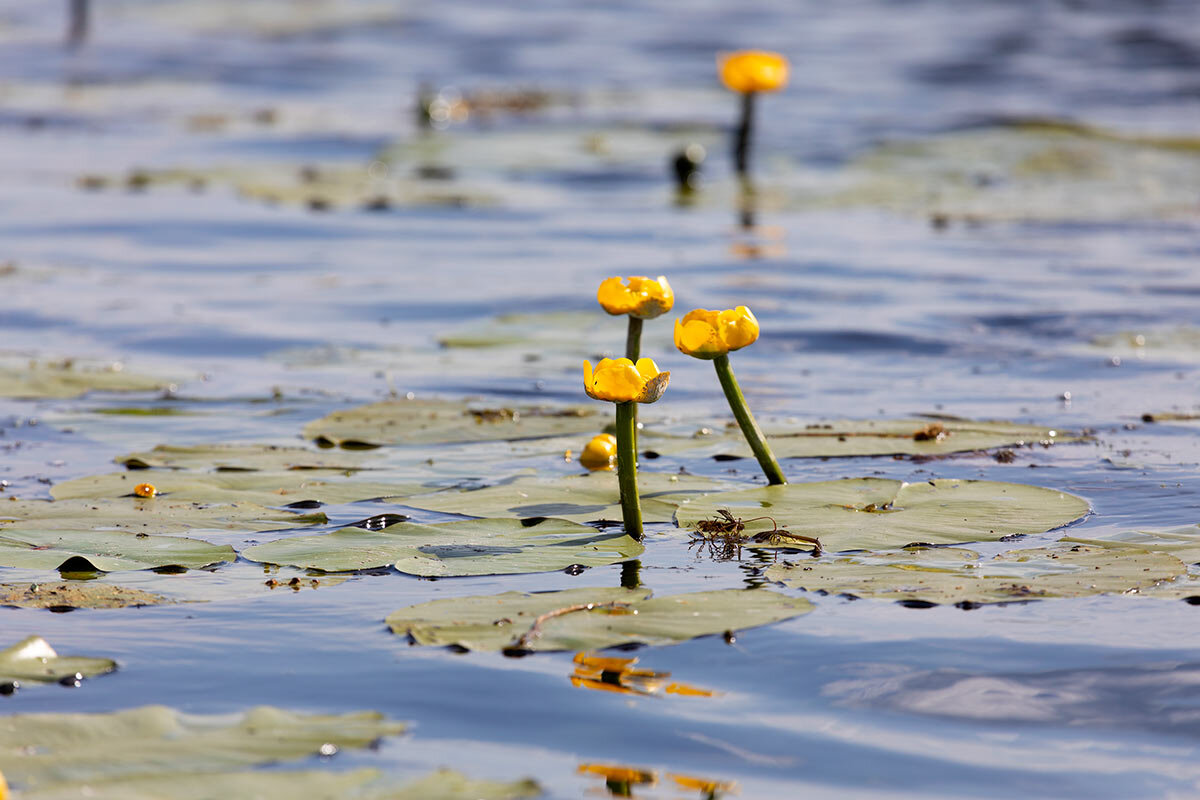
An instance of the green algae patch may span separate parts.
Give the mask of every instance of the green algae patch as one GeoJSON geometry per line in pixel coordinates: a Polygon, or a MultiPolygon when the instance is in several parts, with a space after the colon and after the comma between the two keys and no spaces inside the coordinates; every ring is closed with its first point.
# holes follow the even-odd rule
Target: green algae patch
{"type": "Polygon", "coordinates": [[[443,599],[404,608],[388,616],[386,622],[395,633],[409,636],[418,645],[454,646],[472,650],[522,652],[528,651],[591,650],[626,644],[671,645],[704,636],[769,624],[807,614],[813,607],[808,601],[765,590],[718,590],[653,598],[647,589],[587,588],[531,594],[512,591],[497,595],[443,599]]]}
{"type": "Polygon", "coordinates": [[[1064,541],[1051,547],[1011,551],[983,561],[974,551],[955,548],[916,548],[884,553],[864,553],[772,565],[764,572],[767,578],[793,588],[859,597],[934,604],[979,604],[1112,594],[1134,594],[1169,588],[1186,575],[1186,566],[1172,555],[1131,548],[1094,546],[1064,541]]]}
{"type": "Polygon", "coordinates": [[[586,567],[602,566],[636,557],[644,551],[644,547],[622,532],[603,533],[591,527],[560,519],[538,518],[520,520],[506,518],[465,520],[434,524],[403,522],[375,531],[350,526],[326,535],[292,537],[248,548],[241,554],[250,560],[328,571],[343,571],[392,566],[402,572],[423,576],[457,576],[511,574],[553,571],[576,565],[586,567]]]}
{"type": "Polygon", "coordinates": [[[1063,526],[1084,517],[1089,511],[1087,501],[1064,492],[1021,484],[949,479],[916,483],[874,478],[861,478],[784,485],[706,495],[679,507],[675,520],[682,528],[700,529],[703,522],[721,518],[721,509],[744,521],[744,530],[750,534],[785,527],[789,532],[819,539],[825,551],[897,549],[913,543],[948,544],[977,541],[993,541],[1016,535],[1039,533],[1063,526]]]}
{"type": "Polygon", "coordinates": [[[89,678],[115,671],[117,663],[109,659],[77,656],[61,656],[41,636],[29,636],[21,641],[0,651],[0,683],[16,683],[29,682],[50,683],[77,676],[89,678]]]}
{"type": "MultiPolygon", "coordinates": [[[[422,509],[475,516],[527,518],[548,516],[579,522],[622,519],[616,473],[598,472],[557,478],[518,477],[493,486],[470,490],[448,490],[405,498],[403,504],[422,509]]],[[[671,522],[677,509],[709,493],[719,491],[729,485],[701,477],[648,472],[641,472],[638,477],[643,516],[645,522],[671,522]]]]}
{"type": "Polygon", "coordinates": [[[110,609],[162,604],[175,602],[165,597],[135,588],[92,581],[60,581],[34,583],[0,584],[0,606],[9,607],[59,610],[64,609],[110,609]]]}
{"type": "Polygon", "coordinates": [[[229,503],[201,503],[160,496],[144,498],[131,494],[136,481],[131,481],[125,485],[128,494],[112,497],[42,500],[11,500],[0,504],[0,537],[17,528],[44,531],[83,531],[100,530],[152,534],[182,533],[199,530],[220,531],[265,531],[327,523],[324,513],[299,513],[266,507],[249,502],[229,503]]]}
{"type": "Polygon", "coordinates": [[[0,359],[0,397],[22,399],[75,398],[93,391],[116,392],[145,392],[165,389],[172,383],[168,380],[126,371],[121,363],[88,364],[72,360],[56,361],[21,361],[9,358],[0,359]]]}
{"type": "Polygon", "coordinates": [[[363,469],[373,458],[372,454],[340,450],[314,450],[302,447],[261,444],[207,444],[184,446],[161,444],[148,451],[132,453],[117,457],[115,461],[129,469],[158,469],[236,471],[275,471],[324,469],[348,471],[363,469]]]}
{"type": "Polygon", "coordinates": [[[364,446],[435,444],[530,439],[591,432],[603,426],[594,408],[577,406],[553,407],[494,407],[454,402],[407,400],[395,400],[371,404],[332,413],[305,426],[302,435],[321,444],[347,447],[364,446]]]}

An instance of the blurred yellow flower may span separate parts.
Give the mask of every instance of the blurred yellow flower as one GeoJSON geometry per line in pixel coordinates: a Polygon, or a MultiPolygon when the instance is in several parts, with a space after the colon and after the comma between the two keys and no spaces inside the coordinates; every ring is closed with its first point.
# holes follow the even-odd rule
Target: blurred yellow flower
{"type": "Polygon", "coordinates": [[[717,56],[720,80],[730,90],[741,93],[778,91],[788,85],[789,67],[787,59],[779,53],[764,51],[740,51],[717,56]]]}
{"type": "Polygon", "coordinates": [[[594,471],[612,470],[616,461],[617,447],[616,437],[611,434],[599,434],[588,443],[582,452],[579,459],[582,466],[589,470],[594,471]]]}
{"type": "Polygon", "coordinates": [[[147,498],[156,496],[158,492],[155,486],[149,483],[141,483],[134,487],[133,494],[138,497],[147,498]]]}
{"type": "Polygon", "coordinates": [[[639,319],[653,319],[671,310],[674,303],[673,291],[664,275],[654,279],[642,276],[632,276],[627,278],[615,277],[606,278],[600,285],[597,294],[598,303],[611,315],[629,315],[639,319]]]}
{"type": "Polygon", "coordinates": [[[750,310],[743,305],[733,309],[715,311],[696,309],[689,312],[675,323],[674,336],[675,345],[681,352],[697,358],[710,360],[754,343],[759,338],[759,324],[750,310]]]}
{"type": "Polygon", "coordinates": [[[626,358],[614,359],[604,358],[597,364],[594,371],[590,361],[584,361],[584,374],[585,392],[594,399],[620,403],[629,402],[652,403],[660,399],[669,382],[670,373],[660,371],[652,359],[642,358],[635,363],[626,358]]]}

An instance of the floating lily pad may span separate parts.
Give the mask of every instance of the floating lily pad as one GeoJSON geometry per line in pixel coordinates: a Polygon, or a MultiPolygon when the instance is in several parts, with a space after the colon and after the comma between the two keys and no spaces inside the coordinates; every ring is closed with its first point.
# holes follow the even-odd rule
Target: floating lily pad
{"type": "Polygon", "coordinates": [[[117,668],[116,662],[109,659],[74,656],[60,656],[43,637],[30,636],[0,652],[0,682],[52,682],[77,675],[87,678],[111,672],[117,668]]]}
{"type": "Polygon", "coordinates": [[[699,637],[767,624],[805,614],[813,608],[807,601],[764,590],[722,590],[652,598],[646,589],[585,588],[533,594],[509,592],[498,595],[443,599],[404,608],[388,616],[386,622],[395,633],[408,635],[416,644],[464,647],[473,650],[592,650],[623,644],[669,645],[699,637]]]}
{"type": "MultiPolygon", "coordinates": [[[[206,780],[197,776],[307,758],[348,748],[366,748],[381,737],[401,734],[406,727],[372,712],[326,715],[300,714],[263,706],[245,713],[212,716],[184,714],[162,706],[149,706],[120,712],[87,714],[79,713],[14,714],[0,719],[0,772],[27,797],[56,796],[73,788],[78,796],[82,783],[106,788],[103,797],[128,797],[115,791],[118,782],[172,778],[182,786],[206,780]]],[[[197,797],[193,790],[180,788],[180,797],[197,797]]],[[[237,795],[203,793],[203,797],[237,795]]],[[[176,797],[170,793],[153,797],[176,797]]]]}
{"type": "Polygon", "coordinates": [[[1148,551],[1168,553],[1189,564],[1200,564],[1200,525],[1190,525],[1172,529],[1123,531],[1114,535],[1098,539],[1067,537],[1062,541],[1111,548],[1143,549],[1148,551]]]}
{"type": "Polygon", "coordinates": [[[165,597],[135,588],[91,581],[83,581],[13,584],[0,584],[0,606],[27,608],[70,609],[86,608],[91,609],[108,609],[162,604],[174,602],[165,597]]]}
{"type": "Polygon", "coordinates": [[[1190,327],[1180,327],[1172,329],[1146,330],[1140,331],[1122,331],[1118,333],[1093,337],[1090,342],[1093,347],[1102,349],[1111,354],[1115,354],[1125,357],[1144,358],[1168,361],[1193,362],[1200,358],[1200,328],[1190,327]]]}
{"type": "Polygon", "coordinates": [[[1129,548],[1108,548],[1063,542],[1053,547],[1012,551],[981,562],[976,552],[954,548],[918,548],[886,553],[868,553],[769,566],[765,577],[794,588],[860,597],[935,603],[988,603],[1141,591],[1179,578],[1187,572],[1182,562],[1170,555],[1129,548]]]}
{"type": "MultiPolygon", "coordinates": [[[[524,518],[550,516],[577,522],[622,519],[616,473],[599,472],[553,479],[519,477],[493,486],[471,490],[450,490],[407,497],[402,503],[416,508],[475,516],[524,518]]],[[[677,508],[728,485],[700,477],[647,472],[640,472],[638,478],[643,516],[645,522],[671,522],[677,508]]]]}
{"type": "Polygon", "coordinates": [[[178,536],[162,536],[114,531],[83,530],[79,531],[43,530],[10,526],[0,529],[0,566],[32,569],[82,571],[97,570],[107,572],[148,569],[171,566],[197,569],[214,564],[236,560],[236,553],[231,547],[178,536]]]}
{"type": "MultiPolygon", "coordinates": [[[[786,423],[768,423],[763,426],[775,455],[780,458],[855,457],[896,455],[933,456],[1037,443],[1046,444],[1078,441],[1079,438],[1051,428],[998,421],[984,422],[954,419],[936,420],[914,418],[894,420],[844,420],[800,426],[786,423]]],[[[736,428],[728,427],[710,434],[688,437],[644,438],[641,449],[652,449],[664,454],[715,455],[751,458],[753,454],[736,428]]]]}
{"type": "Polygon", "coordinates": [[[636,557],[645,551],[642,545],[620,532],[602,533],[591,527],[559,519],[539,518],[520,520],[504,518],[465,520],[430,525],[402,522],[374,532],[353,526],[325,535],[292,537],[248,548],[242,554],[250,560],[330,571],[345,571],[393,565],[401,572],[424,576],[455,576],[509,574],[552,571],[574,565],[601,566],[636,557]]]}
{"type": "Polygon", "coordinates": [[[408,445],[525,439],[591,432],[603,425],[595,407],[491,407],[444,401],[397,400],[371,404],[333,413],[304,427],[304,436],[319,443],[349,446],[408,445]]]}
{"type": "Polygon", "coordinates": [[[339,504],[383,497],[411,494],[428,490],[419,484],[397,484],[380,481],[368,481],[346,476],[345,472],[330,470],[289,470],[284,472],[244,471],[208,473],[184,471],[162,471],[149,474],[139,471],[118,472],[84,477],[60,483],[52,487],[51,494],[56,500],[91,498],[120,498],[129,496],[137,485],[144,482],[152,483],[161,496],[147,499],[152,501],[165,500],[171,503],[249,503],[261,506],[282,506],[301,501],[313,501],[325,504],[339,504]]]}
{"type": "MultiPolygon", "coordinates": [[[[91,499],[12,501],[0,503],[0,536],[15,527],[65,531],[88,530],[116,530],[137,533],[181,533],[195,530],[260,531],[299,527],[328,522],[325,513],[300,513],[268,508],[252,503],[205,504],[183,501],[163,496],[149,498],[123,497],[91,499]]],[[[126,485],[131,491],[133,482],[126,485]]]]}
{"type": "Polygon", "coordinates": [[[242,471],[264,471],[330,469],[347,471],[361,469],[370,459],[370,454],[340,450],[313,450],[301,447],[255,444],[209,444],[190,446],[159,445],[146,452],[133,453],[118,457],[114,460],[130,469],[163,468],[190,470],[242,471]]]}
{"type": "Polygon", "coordinates": [[[120,364],[97,365],[78,364],[74,361],[52,362],[32,361],[21,363],[6,359],[0,362],[0,397],[27,399],[77,397],[91,391],[126,392],[153,391],[164,389],[170,382],[165,380],[126,371],[120,364]]]}
{"type": "Polygon", "coordinates": [[[1079,520],[1090,511],[1085,500],[1060,491],[1020,484],[948,479],[912,483],[874,478],[863,478],[776,486],[712,494],[680,506],[675,519],[681,527],[695,528],[701,520],[717,518],[718,509],[726,509],[745,522],[747,532],[770,530],[777,524],[793,533],[819,538],[825,551],[894,549],[912,543],[949,544],[976,541],[995,541],[1011,535],[1039,533],[1079,520]]]}

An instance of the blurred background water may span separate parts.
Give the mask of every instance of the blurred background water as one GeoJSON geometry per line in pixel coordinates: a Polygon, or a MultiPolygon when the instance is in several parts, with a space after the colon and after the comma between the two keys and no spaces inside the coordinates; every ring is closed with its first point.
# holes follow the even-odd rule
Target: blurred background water
{"type": "MultiPolygon", "coordinates": [[[[749,304],[763,325],[761,342],[737,354],[737,369],[756,409],[806,419],[939,413],[1094,430],[1091,443],[1020,452],[1012,464],[980,454],[927,463],[889,458],[787,462],[793,480],[854,476],[987,478],[1057,487],[1086,497],[1095,509],[1076,534],[1198,523],[1197,426],[1143,424],[1142,414],[1197,409],[1200,185],[1200,5],[1162,1],[599,3],[95,0],[86,40],[67,48],[66,3],[0,3],[0,357],[91,359],[172,377],[172,393],[0,402],[6,492],[44,498],[51,483],[111,469],[112,457],[163,442],[298,441],[300,426],[334,409],[395,394],[580,402],[577,354],[535,362],[439,348],[438,338],[510,312],[592,311],[596,284],[609,274],[669,275],[681,310],[749,304]],[[746,47],[779,50],[793,63],[791,86],[761,101],[750,197],[739,189],[728,158],[736,101],[715,82],[716,53],[746,47]],[[668,168],[676,151],[692,143],[706,148],[698,189],[681,198],[668,168]],[[130,405],[186,409],[182,416],[134,417],[98,413],[130,405]]],[[[2,698],[0,711],[107,710],[156,701],[191,711],[234,710],[261,703],[328,712],[371,707],[416,724],[412,734],[371,754],[338,758],[413,776],[443,763],[488,778],[534,775],[553,797],[603,796],[603,782],[575,771],[596,760],[738,782],[744,797],[1192,797],[1200,793],[1197,611],[1177,601],[1111,597],[963,610],[817,598],[816,613],[738,637],[641,651],[642,665],[724,693],[716,699],[633,697],[574,689],[569,654],[516,659],[410,648],[380,623],[395,608],[439,596],[619,583],[620,566],[583,573],[431,581],[372,574],[320,591],[177,607],[64,614],[0,609],[0,645],[35,632],[65,650],[116,657],[122,670],[73,692],[53,686],[2,698]]],[[[674,539],[650,544],[642,579],[658,593],[741,586],[756,580],[754,563],[712,563],[674,539]]],[[[716,412],[720,398],[704,365],[673,352],[667,318],[648,324],[646,352],[674,373],[668,396],[652,413],[669,421],[716,412]]],[[[643,468],[756,480],[746,464],[663,459],[643,468]]],[[[624,340],[618,320],[582,354],[612,353],[624,340]]],[[[696,796],[660,785],[634,788],[634,797],[696,796]]],[[[480,464],[483,480],[525,464],[480,464]]]]}

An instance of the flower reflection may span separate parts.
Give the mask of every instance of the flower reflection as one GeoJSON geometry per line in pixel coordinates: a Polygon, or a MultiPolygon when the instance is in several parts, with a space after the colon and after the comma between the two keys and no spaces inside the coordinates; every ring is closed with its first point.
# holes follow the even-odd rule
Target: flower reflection
{"type": "Polygon", "coordinates": [[[682,683],[666,681],[672,673],[635,668],[639,659],[601,656],[580,652],[574,656],[575,669],[570,679],[574,687],[625,694],[649,696],[668,694],[690,697],[714,697],[719,693],[682,683]]]}
{"type": "MultiPolygon", "coordinates": [[[[658,773],[653,770],[616,764],[583,763],[577,769],[577,774],[601,778],[605,781],[605,788],[610,796],[630,798],[641,796],[648,798],[652,795],[635,794],[634,790],[638,787],[644,788],[655,787],[659,780],[658,773]]],[[[718,800],[730,793],[736,793],[738,789],[736,782],[720,781],[702,777],[668,772],[664,775],[674,786],[675,791],[695,791],[702,800],[718,800]]],[[[678,797],[673,792],[670,797],[678,797]]]]}

